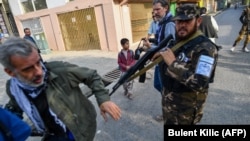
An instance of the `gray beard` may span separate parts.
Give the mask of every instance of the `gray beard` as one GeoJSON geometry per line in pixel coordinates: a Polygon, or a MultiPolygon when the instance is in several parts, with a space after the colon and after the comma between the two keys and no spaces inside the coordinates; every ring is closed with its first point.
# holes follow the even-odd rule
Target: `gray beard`
{"type": "MultiPolygon", "coordinates": [[[[32,87],[36,87],[36,88],[44,84],[44,79],[43,80],[40,84],[36,84],[31,81],[29,81],[25,79],[21,76],[17,74],[16,73],[16,78],[27,85],[31,86],[32,87]]],[[[44,78],[44,74],[43,77],[44,78]]]]}

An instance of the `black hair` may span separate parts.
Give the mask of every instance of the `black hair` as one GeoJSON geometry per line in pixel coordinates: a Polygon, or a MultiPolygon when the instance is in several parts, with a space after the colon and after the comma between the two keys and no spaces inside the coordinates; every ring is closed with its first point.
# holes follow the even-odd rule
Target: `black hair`
{"type": "Polygon", "coordinates": [[[207,10],[206,7],[202,7],[201,6],[200,11],[201,16],[202,14],[206,14],[207,10]]]}
{"type": "Polygon", "coordinates": [[[30,28],[24,28],[24,33],[26,30],[30,30],[30,28]]]}
{"type": "Polygon", "coordinates": [[[127,38],[122,38],[120,41],[121,45],[125,45],[124,44],[129,41],[127,38]]]}
{"type": "Polygon", "coordinates": [[[157,3],[160,3],[162,7],[170,6],[169,5],[169,3],[165,0],[153,0],[153,5],[157,3]]]}

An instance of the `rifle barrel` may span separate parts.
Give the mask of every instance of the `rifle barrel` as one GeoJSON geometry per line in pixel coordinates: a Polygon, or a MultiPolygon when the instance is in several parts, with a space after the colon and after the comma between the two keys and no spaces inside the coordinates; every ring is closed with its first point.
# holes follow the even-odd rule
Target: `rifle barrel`
{"type": "Polygon", "coordinates": [[[166,37],[168,38],[166,38],[160,42],[158,46],[154,48],[152,48],[145,53],[133,66],[129,69],[125,73],[118,81],[112,89],[113,89],[111,93],[109,95],[111,96],[124,82],[128,81],[131,76],[137,72],[135,71],[138,71],[141,66],[145,64],[148,60],[152,58],[155,53],[159,51],[163,48],[167,46],[168,42],[172,39],[173,39],[173,36],[171,34],[166,37]]]}

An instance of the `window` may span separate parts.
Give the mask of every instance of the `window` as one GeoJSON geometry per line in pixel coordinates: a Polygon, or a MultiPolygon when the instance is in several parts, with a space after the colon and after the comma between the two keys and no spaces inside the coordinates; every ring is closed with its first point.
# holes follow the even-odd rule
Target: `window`
{"type": "Polygon", "coordinates": [[[35,9],[37,10],[46,9],[47,7],[46,0],[32,0],[34,1],[35,9]]]}
{"type": "Polygon", "coordinates": [[[43,9],[46,9],[47,7],[46,0],[20,0],[21,3],[23,8],[24,13],[32,12],[35,11],[43,9]]]}
{"type": "Polygon", "coordinates": [[[34,6],[33,8],[32,1],[30,0],[21,0],[22,8],[23,6],[24,13],[26,13],[34,11],[34,6]]]}

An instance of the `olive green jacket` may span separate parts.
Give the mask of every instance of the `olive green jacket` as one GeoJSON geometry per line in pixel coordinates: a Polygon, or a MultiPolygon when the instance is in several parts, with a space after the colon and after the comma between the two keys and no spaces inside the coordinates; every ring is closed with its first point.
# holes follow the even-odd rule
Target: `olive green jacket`
{"type": "MultiPolygon", "coordinates": [[[[92,141],[95,135],[96,127],[96,113],[95,108],[91,102],[82,92],[79,86],[80,83],[83,83],[89,87],[92,91],[96,98],[98,105],[99,105],[106,101],[110,100],[107,88],[106,90],[100,76],[98,75],[96,70],[89,69],[85,67],[79,67],[75,65],[64,62],[55,61],[53,62],[44,63],[49,72],[48,86],[45,92],[47,97],[49,106],[52,110],[58,117],[69,129],[73,134],[76,140],[77,141],[92,141]]],[[[21,111],[15,100],[11,94],[9,88],[11,84],[7,83],[7,93],[10,97],[11,101],[7,104],[12,104],[12,107],[17,108],[16,112],[17,111],[21,111]]]]}

